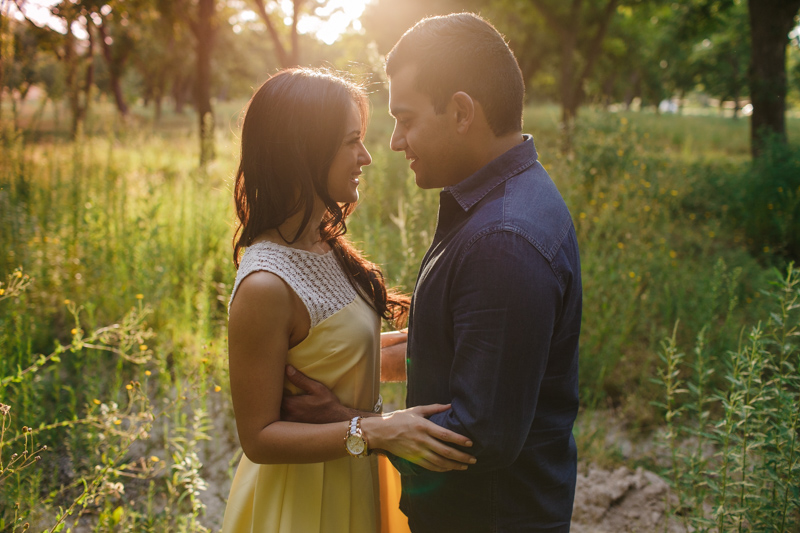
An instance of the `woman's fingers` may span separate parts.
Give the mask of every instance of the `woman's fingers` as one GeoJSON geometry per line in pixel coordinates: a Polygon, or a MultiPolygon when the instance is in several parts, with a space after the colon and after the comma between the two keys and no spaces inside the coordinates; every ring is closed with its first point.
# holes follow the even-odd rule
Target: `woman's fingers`
{"type": "Polygon", "coordinates": [[[428,405],[423,405],[417,406],[407,409],[407,411],[413,414],[426,418],[434,414],[445,411],[450,408],[451,404],[430,404],[428,405]]]}

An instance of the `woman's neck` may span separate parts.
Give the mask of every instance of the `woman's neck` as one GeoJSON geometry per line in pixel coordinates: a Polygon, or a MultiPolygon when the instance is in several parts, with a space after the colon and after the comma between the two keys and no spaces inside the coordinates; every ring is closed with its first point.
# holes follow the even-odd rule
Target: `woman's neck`
{"type": "Polygon", "coordinates": [[[298,236],[298,231],[303,221],[305,212],[302,210],[288,218],[277,228],[265,231],[257,240],[264,239],[308,251],[325,253],[328,246],[322,242],[320,231],[320,225],[326,209],[322,202],[317,202],[303,231],[298,236]]]}

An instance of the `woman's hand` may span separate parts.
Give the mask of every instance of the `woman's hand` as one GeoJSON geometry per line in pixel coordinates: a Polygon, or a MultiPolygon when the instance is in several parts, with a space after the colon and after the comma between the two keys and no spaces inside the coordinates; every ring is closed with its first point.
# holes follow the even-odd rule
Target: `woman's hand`
{"type": "Polygon", "coordinates": [[[468,438],[441,427],[425,418],[434,414],[447,410],[450,405],[433,404],[415,407],[390,413],[381,417],[367,418],[362,419],[361,426],[370,448],[384,450],[432,471],[439,472],[467,469],[468,464],[475,464],[476,458],[445,443],[450,443],[463,447],[471,447],[472,443],[468,438]]]}

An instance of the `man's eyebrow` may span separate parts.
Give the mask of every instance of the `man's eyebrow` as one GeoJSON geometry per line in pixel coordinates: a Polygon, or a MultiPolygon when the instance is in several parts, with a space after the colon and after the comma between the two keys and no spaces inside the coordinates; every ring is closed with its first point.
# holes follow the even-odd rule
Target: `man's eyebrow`
{"type": "Polygon", "coordinates": [[[406,114],[410,113],[410,110],[406,108],[400,107],[398,108],[390,108],[389,113],[392,117],[396,117],[401,114],[406,114]]]}

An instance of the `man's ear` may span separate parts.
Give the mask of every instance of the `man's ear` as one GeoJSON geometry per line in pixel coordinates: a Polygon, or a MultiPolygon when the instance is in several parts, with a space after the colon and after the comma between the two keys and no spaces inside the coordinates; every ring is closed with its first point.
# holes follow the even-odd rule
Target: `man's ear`
{"type": "Polygon", "coordinates": [[[468,132],[475,118],[476,108],[476,103],[470,95],[462,91],[458,91],[452,96],[451,103],[452,106],[451,111],[455,119],[457,132],[461,134],[468,132]]]}

